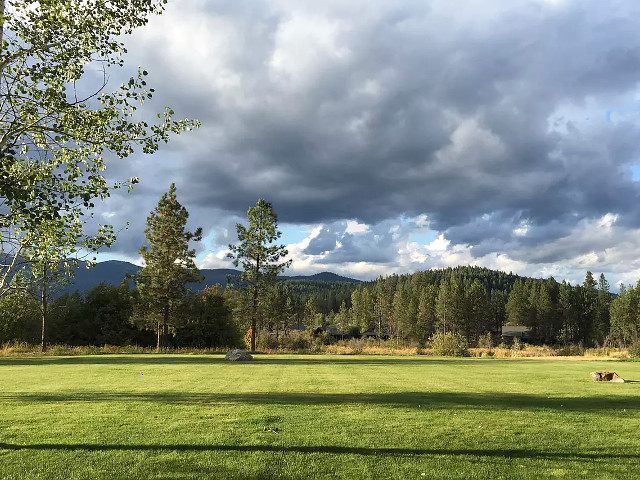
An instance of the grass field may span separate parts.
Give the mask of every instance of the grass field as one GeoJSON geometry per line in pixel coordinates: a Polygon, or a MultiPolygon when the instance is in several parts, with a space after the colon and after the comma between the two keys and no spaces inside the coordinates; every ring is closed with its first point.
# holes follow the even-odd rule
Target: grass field
{"type": "Polygon", "coordinates": [[[71,479],[312,478],[638,478],[640,474],[640,362],[507,359],[444,359],[425,357],[259,355],[252,363],[228,363],[219,355],[109,355],[73,357],[0,357],[0,479],[71,479]],[[631,384],[591,383],[589,371],[615,370],[631,384]]]}

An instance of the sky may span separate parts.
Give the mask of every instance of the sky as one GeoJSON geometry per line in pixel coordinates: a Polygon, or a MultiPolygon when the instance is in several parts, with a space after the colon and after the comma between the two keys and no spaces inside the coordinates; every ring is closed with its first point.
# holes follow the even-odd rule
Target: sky
{"type": "Polygon", "coordinates": [[[229,268],[228,243],[236,241],[235,224],[246,220],[246,211],[261,197],[272,203],[293,263],[289,274],[312,274],[326,270],[360,279],[458,265],[476,265],[524,275],[581,282],[587,270],[605,274],[611,284],[636,282],[640,277],[640,4],[629,0],[322,0],[170,0],[164,13],[126,39],[125,69],[110,73],[114,86],[141,66],[149,71],[148,82],[157,92],[143,111],[151,118],[167,104],[181,117],[200,119],[203,127],[172,139],[155,154],[111,161],[106,174],[115,180],[137,175],[141,180],[132,193],[120,192],[96,208],[97,218],[119,229],[130,222],[111,249],[100,254],[98,260],[118,258],[139,263],[146,217],[174,181],[180,202],[190,211],[190,227],[202,226],[206,235],[196,250],[200,268],[229,268]]]}

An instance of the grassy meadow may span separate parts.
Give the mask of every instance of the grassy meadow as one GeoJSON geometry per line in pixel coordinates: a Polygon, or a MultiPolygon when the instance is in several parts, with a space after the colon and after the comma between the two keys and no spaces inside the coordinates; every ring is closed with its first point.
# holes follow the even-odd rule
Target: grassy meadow
{"type": "Polygon", "coordinates": [[[640,362],[579,360],[467,358],[451,359],[417,356],[258,355],[251,363],[229,363],[220,355],[154,355],[149,354],[58,357],[0,357],[0,479],[186,479],[209,478],[267,479],[324,478],[637,478],[640,473],[640,362]],[[592,383],[588,373],[595,370],[616,370],[630,384],[592,383]]]}

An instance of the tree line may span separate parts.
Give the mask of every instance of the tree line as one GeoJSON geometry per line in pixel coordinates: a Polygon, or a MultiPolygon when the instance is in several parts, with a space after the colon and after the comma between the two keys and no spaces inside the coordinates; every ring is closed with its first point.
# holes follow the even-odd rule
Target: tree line
{"type": "Polygon", "coordinates": [[[608,283],[602,274],[597,283],[591,272],[587,272],[584,283],[573,286],[565,281],[559,283],[552,277],[548,279],[531,279],[478,267],[460,267],[420,272],[408,275],[394,275],[366,284],[359,285],[352,294],[350,308],[345,302],[336,314],[328,316],[338,328],[372,329],[382,335],[423,344],[436,332],[449,332],[464,337],[469,344],[475,344],[482,336],[499,334],[504,325],[528,326],[534,339],[541,343],[563,344],[603,345],[607,342],[625,344],[638,338],[621,335],[619,325],[623,322],[638,324],[638,317],[631,314],[621,317],[616,309],[618,300],[610,292],[608,283]]]}
{"type": "MultiPolygon", "coordinates": [[[[597,281],[589,271],[582,284],[573,286],[566,282],[526,278],[482,268],[466,266],[391,276],[361,284],[300,280],[278,281],[264,289],[259,298],[255,329],[273,336],[290,334],[292,325],[333,327],[356,336],[368,330],[402,342],[424,345],[435,332],[448,332],[463,336],[471,346],[488,335],[498,335],[503,325],[523,325],[530,328],[540,343],[629,346],[639,341],[640,329],[640,287],[622,287],[619,295],[611,294],[604,274],[597,281]],[[322,303],[328,292],[339,292],[343,299],[337,308],[334,301],[322,303]]],[[[138,345],[148,347],[156,346],[158,329],[147,320],[136,315],[141,293],[125,281],[118,286],[102,284],[83,295],[78,293],[61,295],[49,305],[49,338],[52,343],[72,345],[138,345]]],[[[159,328],[165,346],[181,348],[209,348],[242,346],[242,338],[251,327],[252,292],[232,284],[224,291],[218,286],[208,287],[201,292],[186,292],[165,330],[164,325],[159,328]]],[[[19,341],[33,343],[39,341],[41,308],[37,296],[25,289],[13,289],[0,300],[0,342],[19,341]]]]}

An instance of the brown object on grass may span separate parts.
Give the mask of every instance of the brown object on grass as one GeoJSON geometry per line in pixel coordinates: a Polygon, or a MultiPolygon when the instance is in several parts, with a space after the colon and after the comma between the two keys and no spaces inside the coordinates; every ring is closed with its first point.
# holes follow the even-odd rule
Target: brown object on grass
{"type": "Polygon", "coordinates": [[[619,383],[623,383],[626,381],[615,372],[591,372],[591,377],[594,382],[601,381],[606,381],[619,383]]]}

